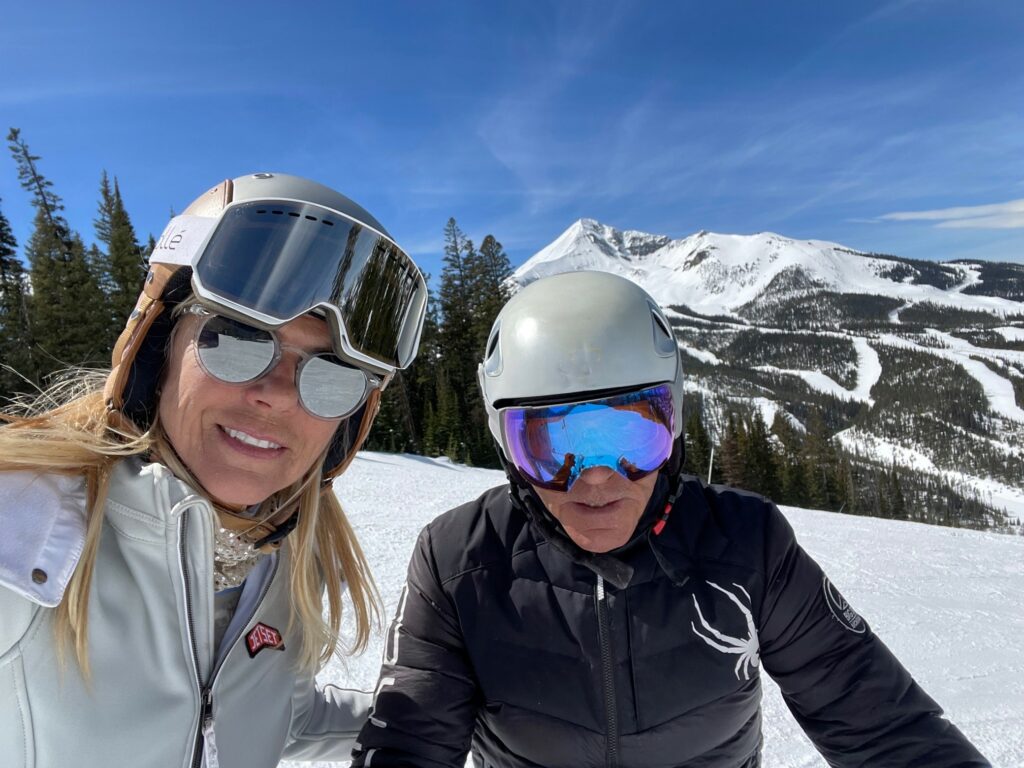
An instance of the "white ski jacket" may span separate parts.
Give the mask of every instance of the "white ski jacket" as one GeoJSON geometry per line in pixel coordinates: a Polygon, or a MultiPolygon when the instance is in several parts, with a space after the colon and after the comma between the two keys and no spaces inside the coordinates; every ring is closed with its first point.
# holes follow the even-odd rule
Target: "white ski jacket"
{"type": "Polygon", "coordinates": [[[63,670],[57,659],[52,617],[81,555],[84,538],[84,484],[77,478],[29,473],[0,473],[0,763],[6,768],[180,767],[273,768],[281,759],[346,760],[370,704],[370,694],[331,687],[318,691],[311,675],[295,672],[300,641],[297,627],[289,630],[288,567],[284,551],[264,559],[250,574],[218,655],[214,652],[212,555],[215,516],[208,502],[163,466],[126,458],[114,468],[89,605],[88,643],[92,680],[84,682],[69,647],[63,670]]]}

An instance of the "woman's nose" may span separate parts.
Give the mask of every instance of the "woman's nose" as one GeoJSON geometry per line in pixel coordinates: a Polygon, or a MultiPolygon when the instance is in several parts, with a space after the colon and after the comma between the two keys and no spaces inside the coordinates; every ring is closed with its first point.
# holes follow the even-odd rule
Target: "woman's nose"
{"type": "Polygon", "coordinates": [[[250,401],[262,406],[283,410],[287,410],[298,406],[299,402],[296,378],[297,368],[300,362],[300,356],[293,352],[283,349],[282,355],[272,369],[259,379],[247,386],[246,395],[250,401]]]}

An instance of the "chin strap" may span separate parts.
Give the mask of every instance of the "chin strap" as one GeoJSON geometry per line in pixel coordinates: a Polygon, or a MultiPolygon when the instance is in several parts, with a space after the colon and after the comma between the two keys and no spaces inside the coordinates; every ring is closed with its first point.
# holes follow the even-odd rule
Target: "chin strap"
{"type": "Polygon", "coordinates": [[[659,536],[664,529],[675,503],[678,492],[679,483],[675,482],[676,488],[670,494],[664,507],[663,511],[651,528],[651,532],[653,536],[659,536]]]}

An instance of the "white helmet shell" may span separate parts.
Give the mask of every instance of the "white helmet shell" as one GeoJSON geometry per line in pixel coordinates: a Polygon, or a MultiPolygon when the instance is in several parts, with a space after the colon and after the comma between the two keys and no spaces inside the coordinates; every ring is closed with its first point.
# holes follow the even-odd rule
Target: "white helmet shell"
{"type": "Polygon", "coordinates": [[[489,419],[489,429],[500,447],[502,440],[498,409],[513,404],[574,402],[614,391],[625,391],[668,382],[672,385],[675,438],[681,434],[683,381],[679,349],[667,319],[657,303],[640,286],[625,278],[607,272],[581,271],[547,276],[526,286],[506,303],[492,326],[484,358],[477,372],[489,419]]]}

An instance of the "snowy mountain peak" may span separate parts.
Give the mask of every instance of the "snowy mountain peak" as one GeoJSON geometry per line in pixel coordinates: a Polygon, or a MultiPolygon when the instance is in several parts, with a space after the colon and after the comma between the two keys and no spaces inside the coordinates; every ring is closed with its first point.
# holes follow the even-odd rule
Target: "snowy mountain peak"
{"type": "Polygon", "coordinates": [[[826,291],[843,294],[873,294],[911,303],[926,302],[968,310],[1011,313],[1020,311],[1020,303],[963,290],[977,282],[978,268],[964,263],[932,263],[868,254],[829,241],[797,240],[772,232],[743,235],[719,234],[703,230],[681,239],[629,230],[619,230],[586,217],[575,222],[560,236],[515,271],[513,280],[521,286],[545,275],[578,270],[598,270],[620,274],[639,283],[664,306],[684,305],[706,314],[734,315],[754,301],[777,301],[810,291],[826,291]]]}
{"type": "Polygon", "coordinates": [[[639,281],[641,274],[637,267],[645,257],[671,242],[671,238],[634,231],[621,231],[592,219],[583,218],[576,221],[552,243],[534,256],[516,272],[513,279],[518,283],[524,284],[540,277],[567,271],[587,270],[608,271],[639,281]],[[526,276],[523,271],[528,265],[530,274],[526,276]]]}

